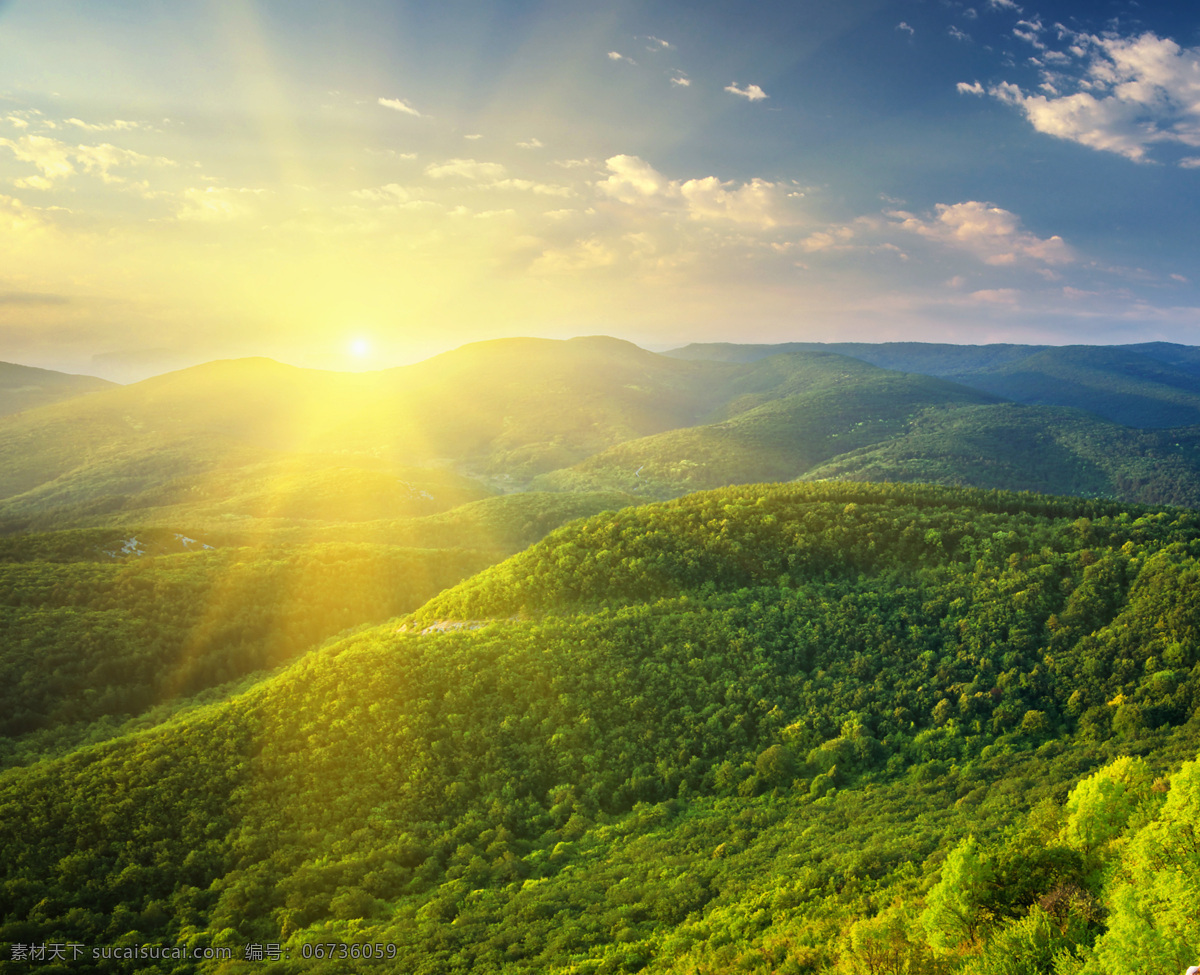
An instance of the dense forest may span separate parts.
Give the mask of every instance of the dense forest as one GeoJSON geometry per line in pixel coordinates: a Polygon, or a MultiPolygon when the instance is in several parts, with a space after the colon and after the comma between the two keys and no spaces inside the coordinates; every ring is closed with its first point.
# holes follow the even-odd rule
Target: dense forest
{"type": "MultiPolygon", "coordinates": [[[[5,710],[13,767],[0,774],[0,941],[6,945],[171,946],[176,957],[30,962],[41,971],[784,972],[1176,974],[1197,961],[1200,793],[1200,515],[1185,509],[946,487],[828,482],[730,487],[571,521],[519,552],[527,538],[578,512],[512,510],[511,548],[478,547],[441,560],[376,539],[313,540],[284,554],[263,546],[179,550],[108,557],[100,530],[14,535],[4,541],[7,616],[28,639],[4,643],[8,680],[24,681],[5,710]],[[64,636],[41,674],[38,627],[64,636]]],[[[400,531],[373,521],[357,531],[400,531]]]]}

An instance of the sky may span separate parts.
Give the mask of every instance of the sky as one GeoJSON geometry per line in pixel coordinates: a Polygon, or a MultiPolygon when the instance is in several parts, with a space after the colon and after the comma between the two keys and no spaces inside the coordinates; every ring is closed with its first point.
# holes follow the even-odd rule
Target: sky
{"type": "Polygon", "coordinates": [[[131,0],[0,0],[0,360],[130,381],[212,359],[259,355],[318,369],[382,369],[490,337],[611,334],[659,351],[695,341],[908,341],[1114,344],[1157,340],[1200,345],[1200,9],[1170,1],[1017,3],[1013,0],[790,0],[786,2],[449,0],[433,4],[366,0],[201,0],[183,5],[131,0]]]}

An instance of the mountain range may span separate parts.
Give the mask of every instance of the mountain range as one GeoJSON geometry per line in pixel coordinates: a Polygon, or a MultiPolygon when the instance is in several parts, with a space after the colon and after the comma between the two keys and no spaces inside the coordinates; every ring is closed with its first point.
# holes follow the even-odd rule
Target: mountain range
{"type": "Polygon", "coordinates": [[[126,520],[232,526],[263,517],[361,522],[427,515],[489,496],[517,491],[621,492],[633,499],[665,498],[726,484],[813,479],[918,481],[1191,505],[1200,504],[1200,350],[1162,343],[1125,347],[1068,347],[888,345],[693,346],[662,356],[615,339],[599,337],[565,341],[518,339],[478,343],[408,367],[354,374],[299,369],[263,359],[214,362],[123,387],[111,386],[0,419],[0,525],[62,527],[126,520]]]}

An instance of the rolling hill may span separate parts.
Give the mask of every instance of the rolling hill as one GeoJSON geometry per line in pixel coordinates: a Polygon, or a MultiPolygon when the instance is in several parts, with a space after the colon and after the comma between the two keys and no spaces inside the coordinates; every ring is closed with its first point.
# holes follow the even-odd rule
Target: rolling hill
{"type": "MultiPolygon", "coordinates": [[[[630,441],[611,447],[563,472],[556,472],[535,480],[535,485],[624,489],[648,497],[667,497],[728,484],[792,480],[822,462],[863,445],[887,443],[906,431],[916,413],[945,406],[996,402],[993,398],[941,380],[895,373],[842,360],[816,359],[824,372],[823,381],[810,382],[806,391],[769,397],[761,395],[740,397],[726,411],[735,415],[728,419],[630,441]],[[825,371],[836,361],[836,373],[825,371]]],[[[784,356],[787,366],[809,356],[784,356]]]]}
{"type": "Polygon", "coordinates": [[[1107,498],[1120,497],[1200,508],[1200,426],[1175,430],[1137,430],[1106,423],[1075,409],[1003,405],[925,411],[894,438],[839,455],[804,472],[803,480],[891,481],[966,485],[1107,498]]]}
{"type": "Polygon", "coordinates": [[[1160,342],[1121,346],[1032,346],[1010,345],[964,346],[916,343],[792,343],[756,346],[722,343],[694,344],[665,354],[693,361],[750,362],[780,353],[830,351],[886,368],[940,377],[1019,403],[1078,408],[1125,426],[1166,428],[1195,425],[1200,422],[1200,349],[1160,342]]]}
{"type": "Polygon", "coordinates": [[[299,369],[264,360],[220,361],[0,419],[0,524],[11,530],[97,526],[109,523],[170,525],[213,531],[269,526],[386,521],[435,514],[496,493],[528,490],[617,491],[644,498],[663,498],[727,484],[828,476],[937,482],[1115,497],[1151,503],[1194,503],[1200,470],[1189,427],[1162,428],[1163,422],[1200,418],[1194,350],[1160,344],[1129,349],[928,346],[822,347],[766,355],[773,347],[690,347],[687,359],[656,355],[619,340],[598,337],[560,342],[526,339],[478,343],[412,366],[375,373],[341,374],[299,369]],[[1091,406],[1094,425],[1068,412],[1012,412],[1005,398],[1091,406]],[[906,368],[921,364],[951,379],[874,365],[830,347],[906,368]],[[1106,412],[1161,431],[1141,434],[1098,415],[1106,412]],[[738,362],[697,360],[705,352],[738,362]]]}
{"type": "Polygon", "coordinates": [[[215,363],[0,418],[0,951],[55,942],[105,950],[62,971],[215,972],[572,972],[862,971],[1143,975],[1142,962],[1173,971],[1200,937],[1194,918],[1160,890],[1200,863],[1181,836],[1200,822],[1200,566],[1196,513],[1117,499],[1198,504],[1200,426],[1133,428],[1072,407],[1019,403],[961,380],[1048,384],[1157,417],[1186,415],[1194,356],[1178,346],[1137,351],[942,347],[936,377],[910,366],[928,350],[906,346],[881,365],[825,347],[726,361],[686,361],[595,338],[485,342],[404,369],[345,376],[255,360],[215,363]],[[1008,494],[995,488],[1034,489],[1076,497],[1008,494]],[[166,946],[170,956],[137,956],[140,945],[166,946]]]}
{"type": "Polygon", "coordinates": [[[1160,887],[1200,869],[1186,835],[1200,807],[1197,662],[1200,523],[1193,512],[946,488],[819,484],[728,488],[582,520],[446,591],[406,619],[335,640],[265,679],[182,711],[164,723],[0,774],[0,943],[72,943],[109,950],[71,967],[100,972],[122,957],[145,972],[360,971],[648,972],[863,970],[890,956],[902,971],[1131,973],[1172,966],[1195,945],[1197,921],[1160,887]],[[124,954],[148,943],[190,953],[157,958],[124,954]],[[245,945],[272,946],[279,960],[248,960],[245,945]]]}
{"type": "Polygon", "coordinates": [[[116,388],[116,384],[95,377],[70,374],[5,362],[0,362],[0,416],[17,413],[100,390],[116,388]]]}
{"type": "Polygon", "coordinates": [[[265,360],[218,362],[105,391],[80,402],[66,402],[0,420],[0,516],[19,526],[82,524],[123,512],[198,502],[226,501],[224,514],[259,516],[273,504],[287,514],[304,517],[314,495],[358,500],[362,517],[405,517],[446,509],[493,492],[492,484],[523,486],[532,474],[574,462],[601,448],[694,421],[720,403],[723,380],[738,370],[724,365],[679,363],[615,340],[599,339],[560,343],[536,340],[483,343],[412,366],[373,374],[340,374],[298,369],[265,360]],[[461,472],[437,471],[452,465],[461,472]]]}

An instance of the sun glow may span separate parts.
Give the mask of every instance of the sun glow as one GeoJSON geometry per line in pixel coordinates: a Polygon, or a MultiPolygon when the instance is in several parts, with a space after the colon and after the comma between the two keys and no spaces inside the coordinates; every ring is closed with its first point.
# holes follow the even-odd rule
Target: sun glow
{"type": "Polygon", "coordinates": [[[357,337],[352,339],[349,345],[349,351],[352,356],[357,359],[365,359],[371,354],[371,343],[367,338],[361,337],[357,337]]]}

